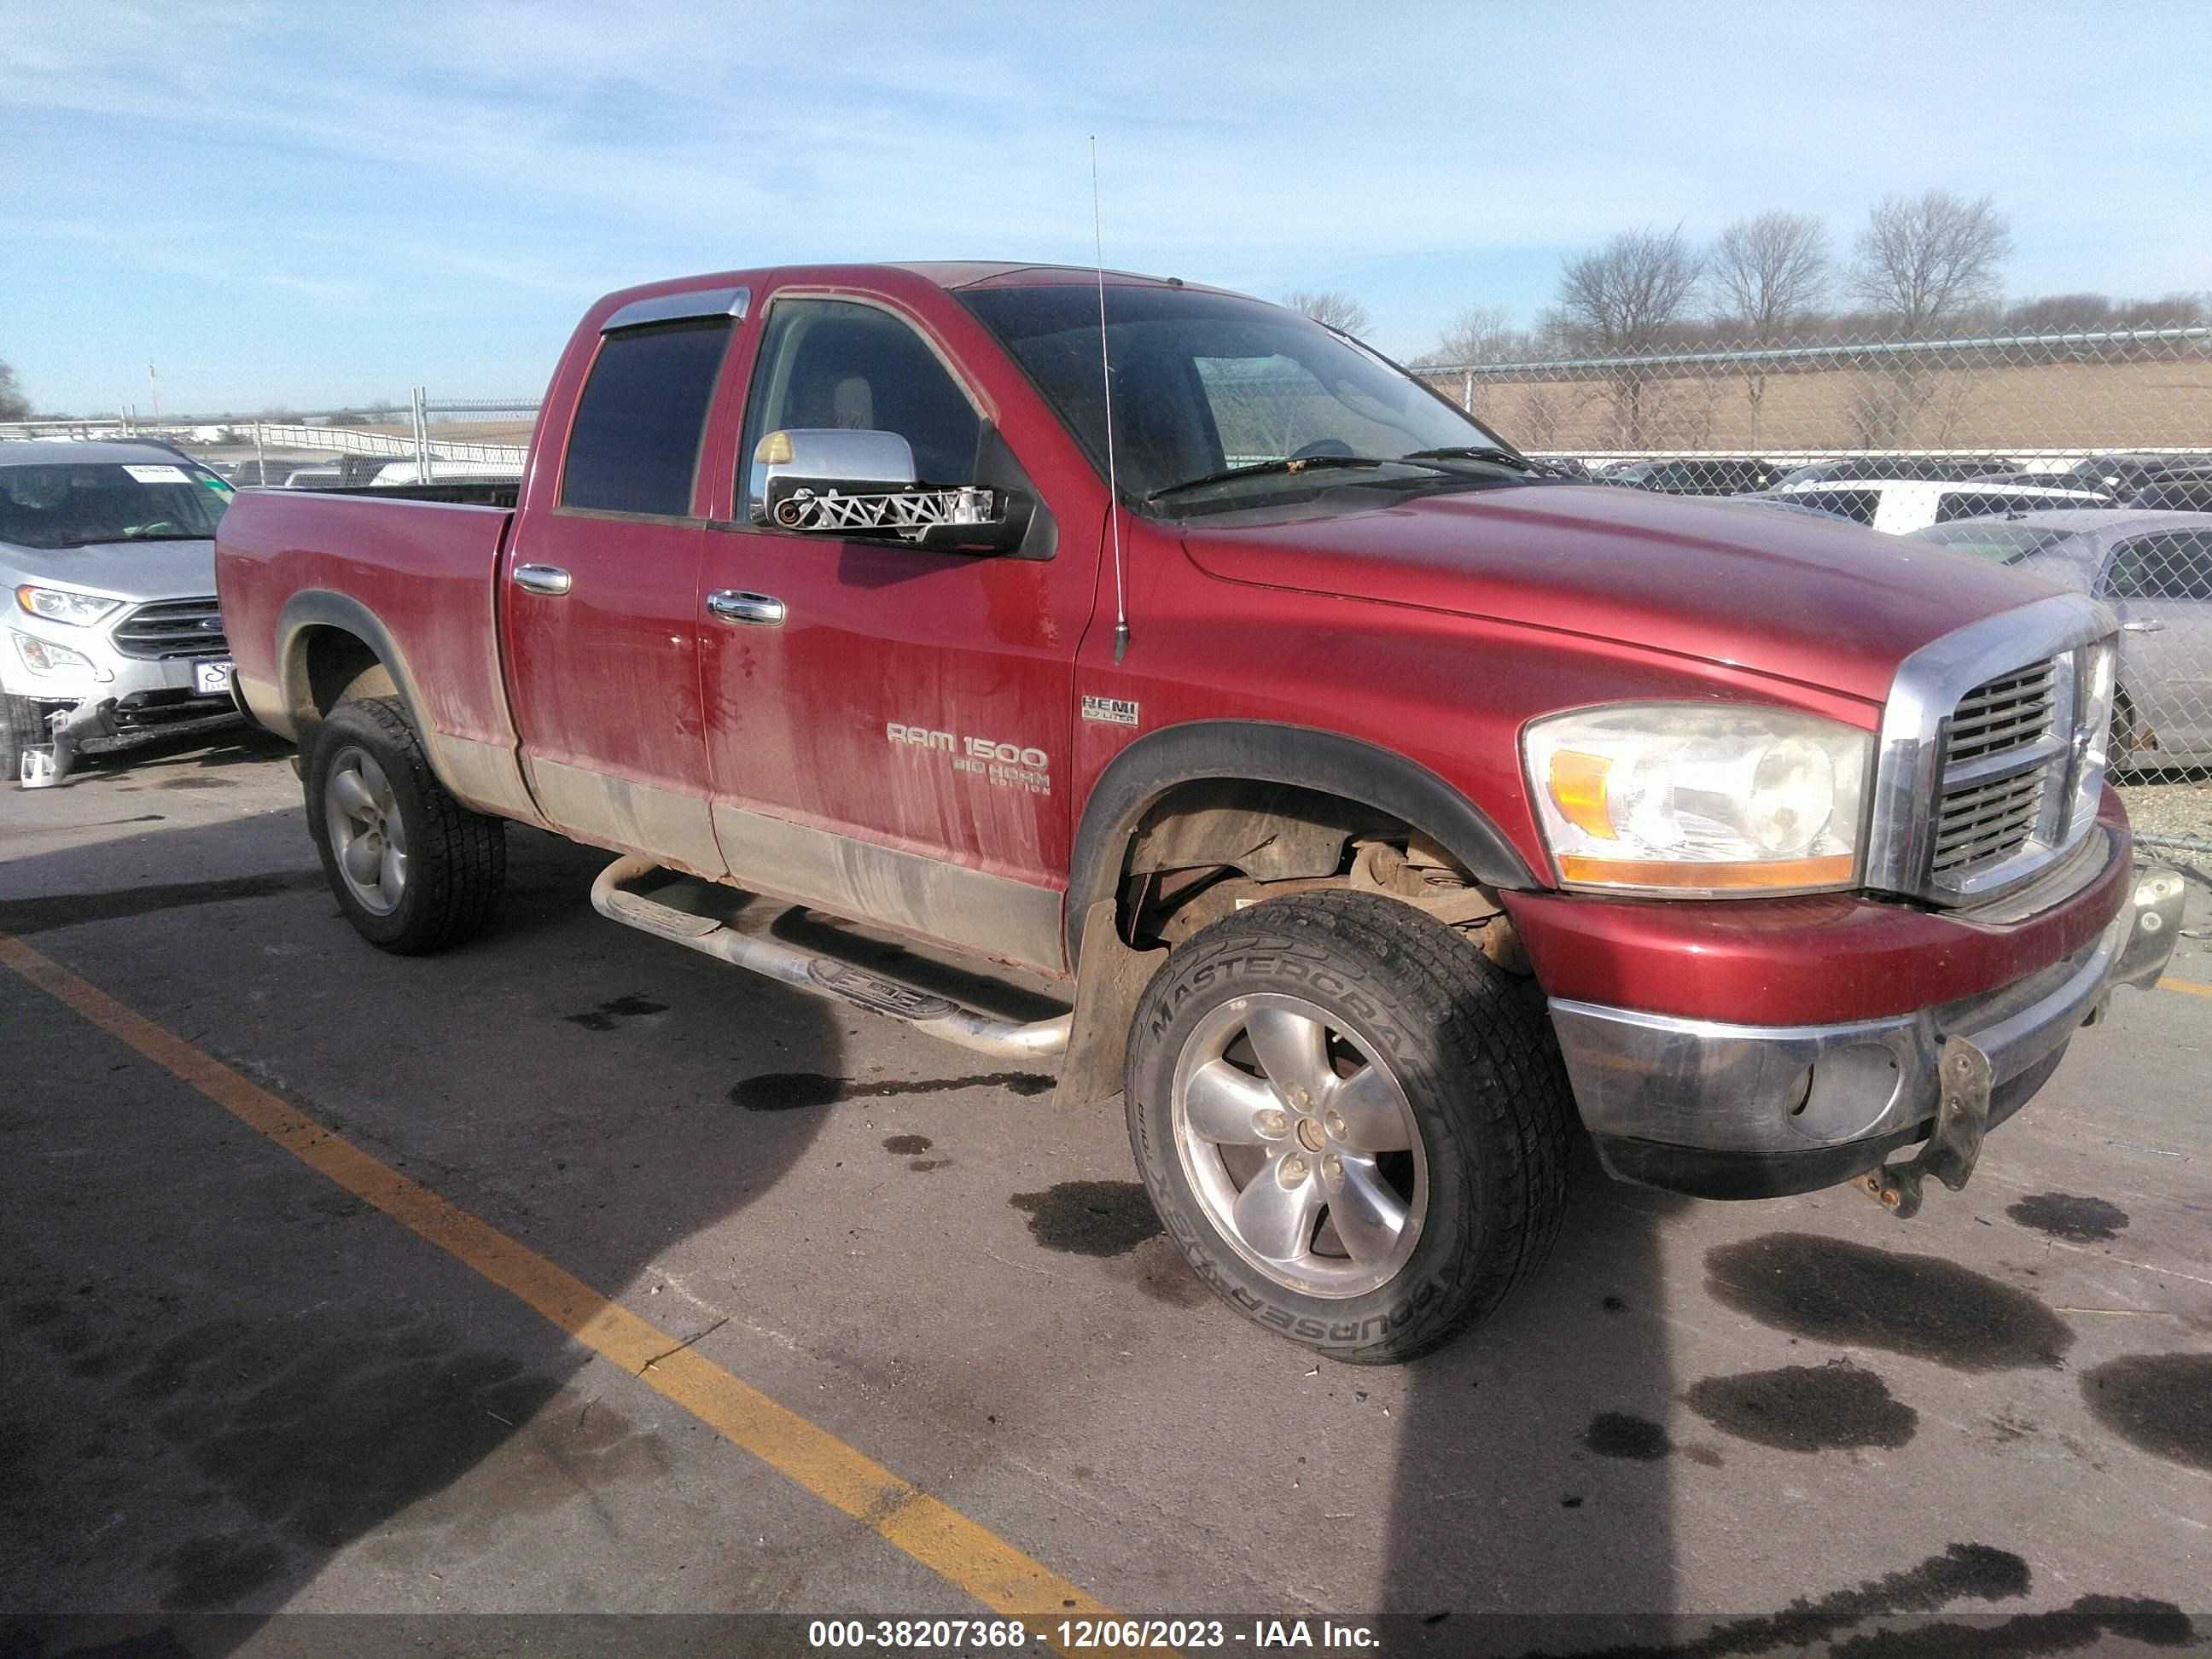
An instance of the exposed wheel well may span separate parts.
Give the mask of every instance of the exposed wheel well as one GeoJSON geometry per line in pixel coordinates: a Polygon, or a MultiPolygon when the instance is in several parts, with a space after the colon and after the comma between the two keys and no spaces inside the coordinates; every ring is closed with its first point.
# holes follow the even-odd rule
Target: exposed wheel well
{"type": "Polygon", "coordinates": [[[1188,781],[1170,789],[1146,810],[1129,840],[1117,891],[1116,924],[1121,939],[1140,948],[1174,944],[1248,903],[1293,892],[1332,889],[1368,891],[1398,899],[1456,921],[1480,922],[1502,939],[1510,928],[1479,878],[1417,826],[1379,809],[1315,788],[1231,778],[1188,781]]]}
{"type": "Polygon", "coordinates": [[[291,678],[294,717],[305,748],[314,729],[341,702],[400,695],[395,679],[373,648],[357,635],[333,626],[316,626],[303,629],[293,647],[298,668],[291,678]]]}

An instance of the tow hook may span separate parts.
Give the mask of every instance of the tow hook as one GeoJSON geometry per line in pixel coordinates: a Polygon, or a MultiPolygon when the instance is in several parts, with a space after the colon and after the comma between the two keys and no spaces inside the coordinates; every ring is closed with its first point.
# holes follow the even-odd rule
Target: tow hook
{"type": "Polygon", "coordinates": [[[1921,1206],[1923,1177],[1932,1174],[1953,1192],[1964,1189],[1976,1164],[1988,1124],[1992,1080],[1991,1065],[1984,1052],[1963,1037],[1947,1038],[1940,1059],[1941,1093],[1934,1131],[1917,1155],[1905,1164],[1882,1165],[1858,1177],[1856,1185],[1900,1218],[1912,1218],[1921,1206]]]}

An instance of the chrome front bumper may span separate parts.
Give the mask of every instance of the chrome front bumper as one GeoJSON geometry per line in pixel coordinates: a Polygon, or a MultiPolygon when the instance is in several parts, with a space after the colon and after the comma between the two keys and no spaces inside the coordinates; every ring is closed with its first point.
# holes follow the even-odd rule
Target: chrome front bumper
{"type": "Polygon", "coordinates": [[[2138,869],[2125,903],[2106,932],[2066,959],[1992,993],[1895,1017],[1857,1023],[1794,1027],[1735,1025],[1556,999],[1549,1005],[1582,1116],[1609,1170],[1623,1178],[1713,1196],[1765,1196],[1835,1184],[1874,1168],[1889,1151],[1924,1137],[1937,1109],[1939,1065],[1947,1038],[1961,1037],[1989,1058],[1993,1123],[2014,1111],[2041,1085],[2077,1028],[2098,1017],[2113,985],[2153,986],[2168,962],[2181,921],[2183,881],[2170,870],[2138,869]]]}

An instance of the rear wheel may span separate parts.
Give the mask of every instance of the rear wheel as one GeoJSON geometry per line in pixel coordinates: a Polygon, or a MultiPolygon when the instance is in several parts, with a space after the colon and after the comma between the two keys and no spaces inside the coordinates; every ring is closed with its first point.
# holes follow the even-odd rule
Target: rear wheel
{"type": "Polygon", "coordinates": [[[1192,1265],[1224,1298],[1256,1322],[1349,1363],[1399,1362],[1434,1348],[1490,1313],[1548,1255],[1564,1212],[1571,1110],[1563,1064],[1532,986],[1505,975],[1454,930],[1392,899],[1334,892],[1268,901],[1211,925],[1176,950],[1148,988],[1132,1032],[1127,1103],[1133,1146],[1152,1202],[1192,1265]]]}
{"type": "Polygon", "coordinates": [[[356,929],[379,947],[400,954],[427,954],[459,945],[481,931],[493,912],[505,875],[504,823],[463,807],[438,781],[398,699],[386,697],[341,702],[320,727],[304,778],[308,820],[331,890],[356,929]]]}

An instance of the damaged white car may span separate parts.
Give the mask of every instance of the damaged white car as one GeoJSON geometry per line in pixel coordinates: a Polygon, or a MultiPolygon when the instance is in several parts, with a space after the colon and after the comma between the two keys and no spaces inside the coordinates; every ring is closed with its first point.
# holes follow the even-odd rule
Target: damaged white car
{"type": "Polygon", "coordinates": [[[127,745],[152,734],[217,727],[240,720],[230,689],[230,657],[215,592],[212,537],[233,492],[213,471],[167,446],[143,442],[0,442],[0,764],[29,787],[60,781],[82,752],[127,745]]]}

